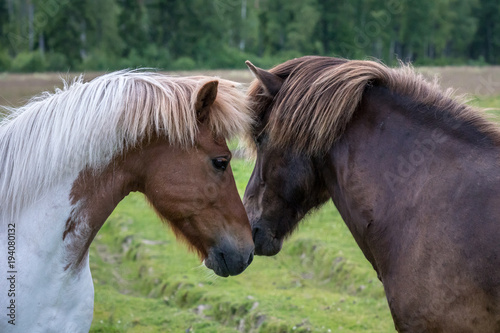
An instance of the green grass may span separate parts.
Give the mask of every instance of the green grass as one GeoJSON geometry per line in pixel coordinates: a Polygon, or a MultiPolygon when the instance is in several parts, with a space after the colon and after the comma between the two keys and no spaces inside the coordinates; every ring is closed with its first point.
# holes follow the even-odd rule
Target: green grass
{"type": "Polygon", "coordinates": [[[493,120],[498,121],[496,122],[500,121],[500,96],[490,96],[488,97],[477,97],[473,99],[470,103],[471,105],[486,109],[487,113],[493,116],[493,120]]]}
{"type": "MultiPolygon", "coordinates": [[[[294,236],[287,240],[281,253],[274,257],[256,257],[250,267],[238,277],[218,278],[211,271],[201,266],[198,258],[187,250],[187,246],[176,241],[170,229],[161,223],[140,194],[132,194],[123,201],[104,225],[91,247],[90,263],[95,285],[95,311],[91,332],[322,332],[394,332],[393,326],[381,284],[372,268],[363,256],[333,205],[329,204],[313,214],[304,222],[294,236]]],[[[232,165],[239,191],[243,192],[253,166],[244,160],[234,159],[232,165]]]]}

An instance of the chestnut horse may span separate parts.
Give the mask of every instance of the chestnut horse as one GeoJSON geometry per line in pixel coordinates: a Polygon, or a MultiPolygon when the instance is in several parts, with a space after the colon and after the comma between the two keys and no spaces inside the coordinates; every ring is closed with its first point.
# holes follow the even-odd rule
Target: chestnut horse
{"type": "Polygon", "coordinates": [[[451,98],[451,91],[442,92],[436,83],[429,83],[407,66],[394,70],[372,61],[352,61],[322,57],[304,57],[286,62],[266,72],[247,63],[256,78],[249,91],[250,104],[257,114],[258,120],[253,132],[257,154],[256,164],[244,196],[244,203],[251,222],[256,254],[273,255],[280,251],[283,240],[309,211],[331,198],[365,256],[373,266],[383,284],[396,329],[401,332],[500,332],[500,129],[477,111],[451,98]]]}
{"type": "Polygon", "coordinates": [[[254,249],[249,222],[238,193],[229,163],[232,156],[224,139],[247,130],[252,120],[245,104],[245,95],[234,82],[204,77],[176,78],[154,73],[120,71],[99,77],[86,84],[81,78],[52,94],[48,93],[18,109],[9,110],[12,114],[0,124],[0,240],[2,277],[0,281],[2,314],[0,332],[88,332],[92,321],[94,294],[88,252],[91,242],[117,204],[132,191],[143,192],[162,220],[168,221],[175,233],[183,238],[199,253],[206,266],[222,277],[241,273],[252,261],[254,249]]]}

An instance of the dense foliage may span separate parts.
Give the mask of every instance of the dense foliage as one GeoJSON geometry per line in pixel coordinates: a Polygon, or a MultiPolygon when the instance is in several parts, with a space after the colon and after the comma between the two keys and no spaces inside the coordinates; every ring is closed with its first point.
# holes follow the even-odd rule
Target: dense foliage
{"type": "Polygon", "coordinates": [[[334,55],[350,58],[378,57],[390,64],[400,59],[420,64],[500,64],[500,1],[494,0],[224,0],[0,0],[0,71],[83,70],[108,70],[126,67],[148,66],[167,69],[228,68],[242,67],[244,59],[251,59],[261,66],[268,67],[287,59],[306,54],[334,55]]]}

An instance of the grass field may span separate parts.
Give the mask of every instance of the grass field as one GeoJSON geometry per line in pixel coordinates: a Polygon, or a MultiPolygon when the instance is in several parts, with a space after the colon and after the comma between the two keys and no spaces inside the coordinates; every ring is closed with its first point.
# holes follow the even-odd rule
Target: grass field
{"type": "MultiPolygon", "coordinates": [[[[331,202],[309,216],[296,233],[285,242],[282,252],[274,257],[256,257],[248,269],[237,277],[219,278],[202,266],[194,254],[187,251],[187,246],[176,241],[168,226],[162,224],[140,194],[131,194],[119,205],[100,231],[90,249],[90,263],[95,285],[95,311],[91,332],[310,332],[395,332],[382,286],[374,271],[359,249],[331,202]]],[[[61,84],[58,76],[46,74],[28,75],[6,75],[0,75],[0,104],[18,105],[32,95],[61,84]]],[[[500,90],[494,82],[480,91],[493,92],[474,99],[471,103],[483,108],[500,108],[500,90]]],[[[231,163],[240,193],[242,194],[253,167],[250,162],[235,158],[231,163]]],[[[233,72],[207,73],[233,79],[248,82],[248,74],[233,72]]],[[[490,110],[491,114],[500,115],[499,110],[490,110]]],[[[462,88],[467,92],[474,94],[470,89],[462,88]]],[[[479,77],[478,82],[487,82],[479,77]]]]}

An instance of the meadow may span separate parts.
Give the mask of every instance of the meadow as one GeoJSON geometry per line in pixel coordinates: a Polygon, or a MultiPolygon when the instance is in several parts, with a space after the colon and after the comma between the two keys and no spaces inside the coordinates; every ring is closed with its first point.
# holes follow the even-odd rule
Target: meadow
{"type": "MultiPolygon", "coordinates": [[[[98,234],[90,249],[90,262],[95,288],[95,309],[91,332],[211,332],[215,333],[244,332],[395,332],[382,286],[370,264],[364,257],[332,203],[328,203],[308,216],[294,235],[286,241],[282,251],[276,257],[256,257],[247,270],[237,277],[219,278],[204,267],[194,253],[190,253],[186,245],[177,241],[168,226],[161,222],[141,194],[131,194],[120,203],[98,234]]],[[[476,68],[468,68],[464,73],[443,68],[438,70],[441,74],[443,85],[458,87],[460,92],[469,92],[473,97],[471,103],[479,107],[500,108],[500,85],[494,79],[499,68],[483,69],[482,74],[472,75],[476,68]]],[[[60,84],[59,76],[51,74],[21,75],[0,74],[0,105],[18,105],[32,95],[60,84]]],[[[241,196],[253,168],[252,161],[234,158],[231,164],[241,196]]],[[[251,78],[246,71],[204,72],[248,83],[251,78]]],[[[426,73],[435,73],[437,69],[422,69],[426,73]]],[[[491,110],[491,114],[499,115],[499,111],[491,110]]],[[[88,78],[98,75],[90,72],[88,78]]]]}

